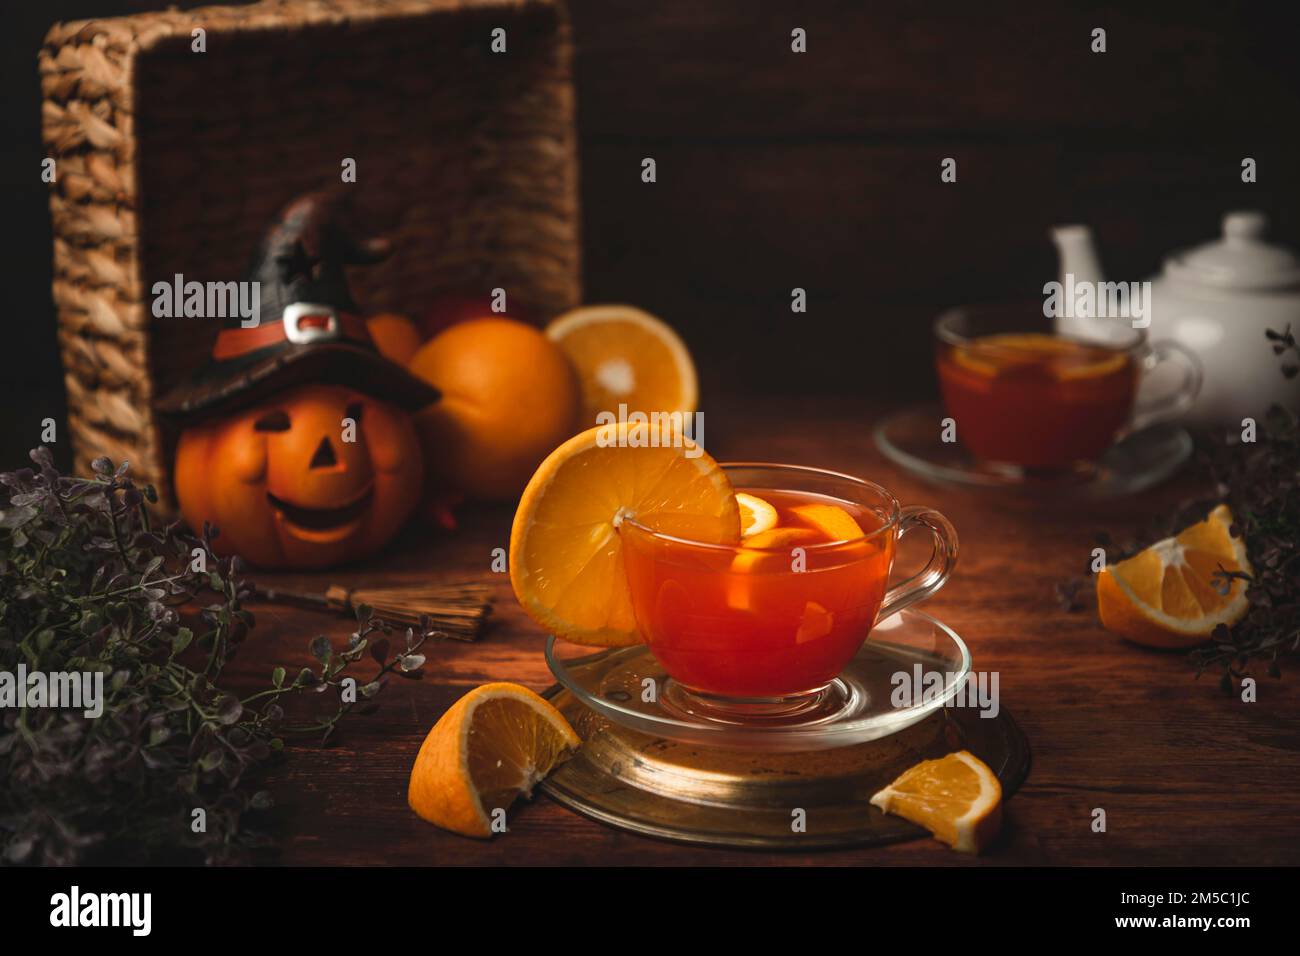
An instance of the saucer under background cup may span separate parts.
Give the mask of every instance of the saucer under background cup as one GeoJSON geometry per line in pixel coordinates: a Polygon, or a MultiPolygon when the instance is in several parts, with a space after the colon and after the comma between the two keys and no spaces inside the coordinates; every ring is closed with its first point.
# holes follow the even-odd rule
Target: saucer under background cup
{"type": "Polygon", "coordinates": [[[941,440],[941,422],[947,413],[937,403],[910,407],[887,416],[876,427],[873,434],[876,445],[886,458],[913,474],[935,484],[1013,490],[1028,496],[1087,498],[1102,499],[1133,494],[1159,484],[1176,474],[1193,454],[1193,439],[1183,427],[1168,423],[1157,424],[1131,434],[1110,447],[1090,472],[1083,474],[1067,472],[1056,475],[1023,474],[1014,469],[1000,468],[977,460],[957,442],[946,443],[941,440]]]}

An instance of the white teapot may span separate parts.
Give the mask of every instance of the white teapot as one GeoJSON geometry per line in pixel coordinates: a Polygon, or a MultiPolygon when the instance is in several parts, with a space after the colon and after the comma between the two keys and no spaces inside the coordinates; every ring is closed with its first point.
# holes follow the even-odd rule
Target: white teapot
{"type": "MultiPolygon", "coordinates": [[[[1196,354],[1204,369],[1204,383],[1196,400],[1180,419],[1189,425],[1239,425],[1245,416],[1259,420],[1273,403],[1300,410],[1300,376],[1287,380],[1280,370],[1284,360],[1274,355],[1265,330],[1300,332],[1300,260],[1290,250],[1264,242],[1267,218],[1260,212],[1231,212],[1223,217],[1223,238],[1167,256],[1162,273],[1150,279],[1148,311],[1150,339],[1171,339],[1196,354]]],[[[1088,228],[1068,225],[1051,231],[1060,253],[1062,275],[1072,274],[1074,283],[1104,281],[1088,228]]]]}

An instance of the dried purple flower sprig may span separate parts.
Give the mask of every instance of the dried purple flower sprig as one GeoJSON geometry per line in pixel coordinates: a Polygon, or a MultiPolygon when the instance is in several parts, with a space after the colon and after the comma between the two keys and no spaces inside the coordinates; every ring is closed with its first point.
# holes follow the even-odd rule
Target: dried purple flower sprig
{"type": "Polygon", "coordinates": [[[53,864],[185,861],[242,862],[273,842],[267,828],[273,799],[258,783],[284,746],[285,735],[308,732],[328,739],[343,716],[358,706],[369,708],[389,675],[417,678],[424,660],[419,647],[438,635],[424,626],[407,630],[404,649],[389,658],[390,625],[358,607],[358,628],[340,652],[322,635],[309,644],[320,670],[304,668],[288,683],[284,667],[274,668],[270,687],[242,698],[219,687],[223,668],[256,622],[244,603],[253,593],[238,557],[217,554],[213,527],[194,538],[175,525],[154,528],[148,506],[157,500],[153,487],[137,487],[126,468],[98,458],[88,479],[60,476],[46,448],[31,452],[34,467],[0,475],[0,672],[103,673],[105,701],[99,718],[68,708],[7,708],[0,712],[0,862],[53,864]],[[330,714],[290,720],[283,705],[306,692],[329,696],[339,702],[330,714]],[[381,667],[366,681],[348,675],[367,652],[381,667]],[[356,679],[356,698],[341,691],[356,679]]]}

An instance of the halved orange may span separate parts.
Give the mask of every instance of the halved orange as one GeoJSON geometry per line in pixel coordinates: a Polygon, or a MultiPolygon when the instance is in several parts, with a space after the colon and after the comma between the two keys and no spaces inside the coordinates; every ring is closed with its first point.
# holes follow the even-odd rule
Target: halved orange
{"type": "Polygon", "coordinates": [[[1219,505],[1202,521],[1192,525],[1173,537],[1164,539],[1124,561],[1105,567],[1097,576],[1098,609],[1103,626],[1136,643],[1163,648],[1187,648],[1207,641],[1218,624],[1233,625],[1249,610],[1245,581],[1232,579],[1225,595],[1220,589],[1225,582],[1215,576],[1218,569],[1251,573],[1243,539],[1231,537],[1232,514],[1227,505],[1219,505]]]}
{"type": "Polygon", "coordinates": [[[722,544],[734,543],[740,539],[740,514],[733,489],[723,469],[695,443],[669,425],[622,423],[588,429],[561,445],[540,466],[523,492],[512,526],[509,557],[511,581],[520,604],[535,621],[561,639],[589,645],[616,646],[640,643],[624,568],[619,526],[629,517],[652,530],[695,541],[722,544]]]}
{"type": "Polygon", "coordinates": [[[583,424],[594,424],[602,411],[617,414],[620,403],[626,405],[629,411],[694,413],[697,402],[697,377],[691,357],[680,337],[665,322],[634,306],[610,304],[581,307],[555,318],[546,329],[546,335],[568,355],[579,375],[583,396],[583,424]]]}
{"type": "Polygon", "coordinates": [[[408,803],[420,817],[444,829],[474,837],[491,837],[494,814],[506,811],[519,795],[530,796],[534,786],[574,752],[582,742],[558,710],[537,694],[517,684],[498,682],[481,685],[460,698],[435,724],[423,742],[411,772],[408,788],[408,803]]]}
{"type": "Polygon", "coordinates": [[[987,765],[964,749],[939,759],[923,761],[909,769],[871,798],[870,802],[886,813],[898,815],[929,830],[937,839],[962,852],[978,853],[991,844],[1001,827],[1001,786],[996,776],[987,765]]]}

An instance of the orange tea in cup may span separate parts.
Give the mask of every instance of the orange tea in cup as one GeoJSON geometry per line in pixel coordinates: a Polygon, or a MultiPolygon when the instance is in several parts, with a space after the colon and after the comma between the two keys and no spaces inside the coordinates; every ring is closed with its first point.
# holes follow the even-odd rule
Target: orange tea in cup
{"type": "Polygon", "coordinates": [[[1040,305],[1025,302],[963,307],[942,314],[935,323],[937,372],[947,415],[955,421],[956,441],[976,458],[998,467],[1051,474],[1066,471],[1089,473],[1105,452],[1125,434],[1176,416],[1191,406],[1202,381],[1197,358],[1175,342],[1148,343],[1144,331],[1123,320],[1091,319],[1069,326],[1069,334],[1060,333],[1040,305]],[[1144,402],[1137,399],[1143,377],[1159,368],[1179,372],[1178,386],[1144,402]]]}
{"type": "Polygon", "coordinates": [[[1039,469],[1063,469],[1077,462],[1095,460],[1109,447],[1130,418],[1139,379],[1137,364],[1127,351],[1043,333],[1004,333],[980,337],[961,344],[940,342],[937,359],[938,375],[945,405],[956,422],[958,440],[980,459],[1039,469]]]}
{"type": "Polygon", "coordinates": [[[741,496],[753,495],[776,509],[771,528],[742,538],[739,545],[704,544],[662,535],[628,520],[622,525],[623,560],[637,625],[649,649],[673,680],[690,692],[710,698],[710,703],[791,701],[817,693],[833,680],[856,654],[879,617],[932,594],[946,580],[956,556],[956,537],[946,520],[928,508],[902,508],[884,488],[846,476],[793,466],[723,465],[741,496]],[[890,590],[889,580],[899,536],[906,530],[924,525],[936,543],[930,562],[922,572],[890,590]]]}

